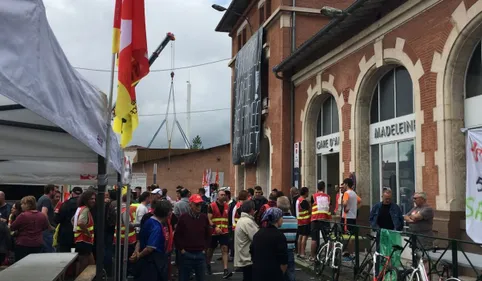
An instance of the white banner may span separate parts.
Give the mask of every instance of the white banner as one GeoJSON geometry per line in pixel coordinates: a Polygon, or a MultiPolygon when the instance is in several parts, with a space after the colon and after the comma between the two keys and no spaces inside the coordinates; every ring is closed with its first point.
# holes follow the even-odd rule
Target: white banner
{"type": "Polygon", "coordinates": [[[466,144],[466,159],[467,163],[466,184],[466,231],[469,237],[476,243],[482,243],[482,208],[478,207],[482,205],[482,128],[472,129],[467,131],[466,144]]]}

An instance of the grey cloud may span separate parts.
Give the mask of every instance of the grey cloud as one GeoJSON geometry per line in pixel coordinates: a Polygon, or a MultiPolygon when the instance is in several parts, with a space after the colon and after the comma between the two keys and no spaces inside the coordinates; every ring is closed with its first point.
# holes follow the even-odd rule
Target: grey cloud
{"type": "MultiPolygon", "coordinates": [[[[222,15],[211,8],[213,0],[162,0],[146,0],[146,23],[149,54],[153,51],[164,38],[167,32],[172,32],[176,35],[175,48],[175,67],[204,63],[231,57],[231,40],[226,34],[213,32],[222,15]]],[[[67,57],[73,66],[100,69],[109,69],[111,60],[113,0],[85,0],[81,1],[59,0],[44,0],[50,24],[67,57]]],[[[176,70],[174,83],[176,98],[176,112],[186,112],[186,81],[190,79],[192,86],[192,111],[210,110],[230,107],[230,91],[231,71],[225,62],[184,70],[176,70]]],[[[165,114],[171,80],[169,71],[163,72],[152,72],[140,82],[136,90],[140,115],[165,114]]],[[[196,135],[200,135],[206,148],[212,146],[229,142],[229,110],[216,111],[191,114],[191,139],[196,135]]],[[[131,145],[146,146],[165,115],[156,116],[139,116],[140,124],[134,135],[131,145]]],[[[104,92],[108,94],[110,73],[78,70],[84,77],[104,92]]],[[[169,44],[152,67],[152,69],[171,69],[171,48],[169,44]]],[[[167,147],[166,131],[163,127],[152,147],[167,147]]],[[[173,138],[173,147],[184,147],[182,139],[176,128],[173,138]]],[[[178,114],[177,118],[186,131],[186,114],[178,114]]],[[[220,0],[215,3],[229,5],[229,0],[220,0]]],[[[171,113],[169,120],[171,125],[173,117],[171,113]]]]}

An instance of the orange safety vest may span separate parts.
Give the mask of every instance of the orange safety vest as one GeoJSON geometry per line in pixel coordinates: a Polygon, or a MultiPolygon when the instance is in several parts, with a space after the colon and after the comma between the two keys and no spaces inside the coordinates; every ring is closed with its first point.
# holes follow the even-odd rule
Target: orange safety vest
{"type": "MultiPolygon", "coordinates": [[[[137,241],[135,228],[133,227],[129,227],[128,238],[128,244],[135,244],[137,241]]],[[[121,246],[122,244],[123,246],[125,237],[126,227],[125,225],[121,225],[121,246]]],[[[129,208],[129,213],[130,223],[133,224],[135,220],[135,216],[132,212],[132,207],[129,208]]],[[[117,226],[116,224],[114,235],[114,244],[116,243],[117,239],[116,234],[117,236],[117,226]]],[[[121,216],[125,213],[127,208],[125,207],[121,209],[121,216]]]]}
{"type": "MultiPolygon", "coordinates": [[[[222,230],[222,234],[227,234],[228,232],[228,214],[229,208],[228,204],[224,203],[224,206],[223,213],[221,213],[219,208],[216,202],[212,202],[214,203],[211,203],[212,215],[212,219],[211,219],[215,226],[222,230]]],[[[217,235],[214,228],[212,234],[213,235],[217,235]]]]}
{"type": "Polygon", "coordinates": [[[307,225],[311,223],[311,215],[309,210],[303,210],[301,206],[302,202],[306,199],[302,197],[299,197],[297,200],[296,204],[297,216],[298,226],[300,226],[307,225]]]}
{"type": "MultiPolygon", "coordinates": [[[[90,235],[90,237],[86,235],[84,231],[78,226],[76,228],[74,232],[74,243],[78,243],[82,242],[90,244],[94,244],[94,221],[91,213],[88,210],[88,216],[87,229],[90,235]]],[[[88,206],[83,206],[78,208],[80,208],[77,219],[78,220],[82,211],[88,206]]]]}
{"type": "Polygon", "coordinates": [[[324,220],[330,220],[331,218],[330,205],[330,197],[326,193],[320,192],[316,192],[318,193],[313,194],[313,200],[314,202],[312,206],[311,219],[311,221],[324,220]]]}
{"type": "Polygon", "coordinates": [[[242,204],[242,202],[237,202],[234,209],[233,210],[233,214],[234,218],[232,224],[232,230],[234,231],[236,227],[236,225],[240,217],[240,216],[237,211],[240,208],[242,204]]]}

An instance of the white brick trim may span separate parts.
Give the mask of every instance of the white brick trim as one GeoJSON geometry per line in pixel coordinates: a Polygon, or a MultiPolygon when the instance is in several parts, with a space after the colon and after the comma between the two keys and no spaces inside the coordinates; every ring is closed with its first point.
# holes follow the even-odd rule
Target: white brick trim
{"type": "MultiPolygon", "coordinates": [[[[435,163],[438,168],[439,194],[436,198],[436,208],[440,210],[453,211],[464,211],[465,207],[465,164],[463,160],[465,152],[463,146],[464,142],[463,137],[458,129],[463,126],[463,117],[464,107],[463,102],[454,102],[461,93],[455,89],[456,85],[465,82],[456,80],[461,77],[460,68],[460,57],[471,55],[472,50],[466,41],[482,22],[482,0],[478,0],[468,10],[462,0],[454,11],[451,16],[454,27],[449,34],[444,46],[442,53],[434,52],[431,68],[431,72],[437,73],[436,88],[436,106],[433,113],[437,128],[437,150],[435,154],[435,163]]],[[[461,76],[465,77],[465,70],[461,76]]]]}
{"type": "MultiPolygon", "coordinates": [[[[316,185],[316,149],[314,149],[316,144],[315,140],[316,136],[313,137],[313,131],[316,126],[317,120],[313,120],[313,112],[319,112],[320,107],[314,103],[321,100],[317,99],[324,94],[333,96],[337,105],[340,129],[340,141],[343,141],[342,122],[342,113],[341,109],[344,103],[343,96],[339,94],[334,85],[335,77],[330,74],[328,80],[329,81],[322,81],[322,75],[320,72],[316,77],[316,85],[310,85],[307,91],[307,97],[304,108],[301,111],[300,118],[302,131],[301,154],[301,185],[314,189],[316,185]]],[[[343,174],[344,170],[342,155],[340,150],[339,157],[339,163],[340,179],[343,174]]]]}
{"type": "MultiPolygon", "coordinates": [[[[361,138],[362,130],[357,127],[359,123],[357,113],[360,106],[364,107],[369,106],[369,101],[364,100],[364,104],[360,104],[360,99],[366,99],[374,91],[367,84],[367,80],[379,79],[376,74],[377,69],[388,64],[394,64],[404,66],[409,73],[412,80],[413,87],[414,111],[416,118],[416,139],[415,152],[416,156],[415,160],[416,164],[416,188],[419,192],[423,186],[422,168],[425,164],[425,155],[421,149],[422,138],[421,127],[424,121],[423,111],[421,109],[421,103],[419,79],[423,76],[424,72],[420,59],[413,63],[409,56],[404,52],[405,40],[402,38],[396,38],[396,43],[395,48],[384,48],[381,41],[376,41],[373,45],[375,53],[372,57],[367,60],[365,56],[360,60],[359,65],[360,71],[354,89],[350,93],[348,102],[351,106],[351,113],[350,120],[351,124],[350,137],[352,143],[350,169],[356,172],[359,179],[370,180],[370,175],[362,174],[365,173],[370,173],[366,166],[369,158],[369,151],[366,147],[361,147],[361,141],[357,140],[361,138]],[[362,96],[361,91],[370,91],[362,96]],[[383,56],[379,51],[383,49],[383,56]],[[379,62],[382,55],[383,62],[379,62]],[[363,169],[361,176],[359,169],[363,169]],[[362,160],[366,162],[360,164],[362,160]]],[[[369,190],[364,190],[370,188],[362,183],[364,187],[361,191],[369,194],[369,190]]]]}

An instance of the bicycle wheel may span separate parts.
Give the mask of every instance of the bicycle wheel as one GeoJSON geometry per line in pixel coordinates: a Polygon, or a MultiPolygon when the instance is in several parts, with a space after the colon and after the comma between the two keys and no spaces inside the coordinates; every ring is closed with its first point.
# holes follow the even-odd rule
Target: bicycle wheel
{"type": "Polygon", "coordinates": [[[328,247],[324,247],[322,244],[318,250],[318,253],[315,258],[314,265],[314,271],[317,275],[321,275],[322,274],[325,267],[325,264],[329,261],[326,259],[327,255],[328,247]]]}
{"type": "Polygon", "coordinates": [[[399,277],[398,281],[420,281],[424,280],[420,277],[420,274],[417,270],[414,274],[414,269],[411,268],[411,269],[404,270],[403,272],[399,272],[399,277]]]}
{"type": "Polygon", "coordinates": [[[372,259],[368,258],[360,265],[359,271],[356,277],[355,278],[356,281],[364,281],[368,280],[368,279],[372,273],[373,262],[372,259]]]}
{"type": "Polygon", "coordinates": [[[454,277],[450,277],[452,278],[445,279],[445,281],[461,281],[463,280],[454,277]]]}
{"type": "Polygon", "coordinates": [[[388,268],[385,272],[384,276],[382,278],[383,281],[398,281],[399,279],[399,273],[397,269],[395,268],[388,268]]]}
{"type": "Polygon", "coordinates": [[[332,269],[332,275],[333,281],[338,281],[341,269],[342,263],[342,253],[341,249],[337,248],[333,249],[335,252],[334,260],[333,263],[335,267],[333,268],[332,269]]]}

